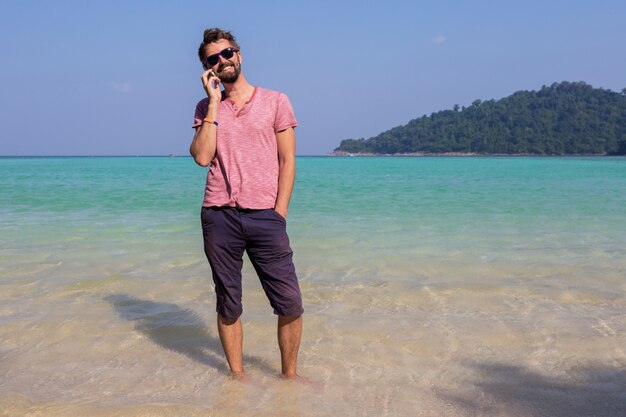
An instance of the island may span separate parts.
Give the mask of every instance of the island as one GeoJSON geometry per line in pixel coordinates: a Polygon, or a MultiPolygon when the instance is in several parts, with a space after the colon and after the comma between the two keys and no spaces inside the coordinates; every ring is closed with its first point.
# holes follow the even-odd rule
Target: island
{"type": "Polygon", "coordinates": [[[626,87],[620,93],[601,88],[595,88],[584,82],[561,82],[546,86],[536,91],[520,91],[499,100],[476,100],[468,107],[455,105],[453,109],[440,111],[411,120],[406,125],[395,127],[368,139],[344,139],[331,155],[335,156],[348,155],[626,155],[626,87]]]}

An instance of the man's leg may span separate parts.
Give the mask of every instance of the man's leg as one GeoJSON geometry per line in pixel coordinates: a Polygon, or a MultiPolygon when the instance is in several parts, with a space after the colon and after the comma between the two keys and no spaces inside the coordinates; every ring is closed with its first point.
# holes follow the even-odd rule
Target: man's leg
{"type": "Polygon", "coordinates": [[[292,258],[292,252],[286,230],[286,220],[273,210],[269,209],[253,213],[246,218],[248,237],[246,249],[252,264],[260,279],[264,290],[278,318],[278,342],[281,353],[282,373],[285,377],[296,377],[298,354],[302,331],[302,298],[292,258]]]}
{"type": "Polygon", "coordinates": [[[242,376],[244,373],[242,362],[242,354],[243,332],[240,318],[233,320],[226,320],[219,314],[217,314],[217,323],[220,340],[228,363],[233,376],[238,377],[242,376]]]}
{"type": "Polygon", "coordinates": [[[241,322],[239,318],[242,312],[242,290],[241,273],[245,243],[241,233],[241,225],[238,212],[234,209],[219,209],[203,208],[202,213],[202,221],[205,253],[211,266],[216,295],[217,325],[221,343],[232,374],[236,376],[243,374],[242,359],[242,342],[243,338],[241,322]]]}
{"type": "Polygon", "coordinates": [[[297,360],[302,331],[302,316],[282,316],[278,315],[278,341],[281,354],[282,374],[284,377],[291,378],[297,377],[297,360]]]}

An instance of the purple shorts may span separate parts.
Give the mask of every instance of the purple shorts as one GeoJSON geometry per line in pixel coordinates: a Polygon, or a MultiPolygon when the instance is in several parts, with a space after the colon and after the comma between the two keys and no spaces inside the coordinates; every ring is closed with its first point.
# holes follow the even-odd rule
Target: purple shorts
{"type": "Polygon", "coordinates": [[[205,253],[210,264],[217,297],[216,311],[226,320],[236,320],[242,313],[242,279],[243,253],[246,252],[260,279],[263,288],[276,314],[284,316],[298,316],[303,313],[302,298],[292,258],[293,253],[290,247],[286,229],[286,220],[272,209],[251,210],[228,207],[203,207],[201,214],[205,253]]]}

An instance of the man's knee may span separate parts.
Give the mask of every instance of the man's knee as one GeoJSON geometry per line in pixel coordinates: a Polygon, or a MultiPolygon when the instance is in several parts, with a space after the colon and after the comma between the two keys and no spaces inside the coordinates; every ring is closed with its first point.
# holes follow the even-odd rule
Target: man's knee
{"type": "Polygon", "coordinates": [[[232,325],[236,323],[240,316],[240,315],[234,318],[230,317],[231,318],[223,316],[222,314],[218,312],[218,319],[220,323],[225,325],[228,326],[232,325]]]}
{"type": "Polygon", "coordinates": [[[237,304],[233,303],[231,304],[223,302],[221,304],[218,299],[218,304],[216,308],[216,312],[218,313],[218,317],[226,324],[232,323],[236,322],[238,318],[242,315],[243,309],[241,303],[237,304]]]}
{"type": "Polygon", "coordinates": [[[290,294],[286,297],[281,297],[280,300],[275,300],[271,303],[274,310],[274,314],[281,316],[290,317],[297,317],[302,315],[304,311],[303,306],[301,294],[297,291],[290,294]]]}

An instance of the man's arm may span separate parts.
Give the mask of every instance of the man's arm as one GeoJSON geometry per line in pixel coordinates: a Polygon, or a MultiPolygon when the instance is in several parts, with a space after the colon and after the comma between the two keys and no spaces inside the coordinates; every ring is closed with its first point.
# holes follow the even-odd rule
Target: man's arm
{"type": "MultiPolygon", "coordinates": [[[[205,121],[196,129],[190,149],[190,153],[198,165],[205,167],[209,165],[215,156],[216,150],[217,125],[205,121]]],[[[212,70],[205,70],[200,77],[205,91],[210,99],[205,118],[213,121],[217,121],[219,104],[221,97],[221,93],[219,85],[219,78],[214,74],[212,70]]]]}
{"type": "Polygon", "coordinates": [[[286,218],[288,213],[288,208],[292,192],[295,179],[295,135],[294,128],[291,127],[276,133],[278,153],[279,169],[278,188],[278,192],[275,205],[274,210],[284,218],[286,218]]]}
{"type": "MultiPolygon", "coordinates": [[[[197,126],[190,148],[190,153],[198,165],[205,167],[209,165],[215,156],[216,148],[217,126],[211,123],[204,122],[198,128],[197,126]]],[[[216,121],[218,105],[211,102],[208,107],[206,118],[216,121]]]]}

